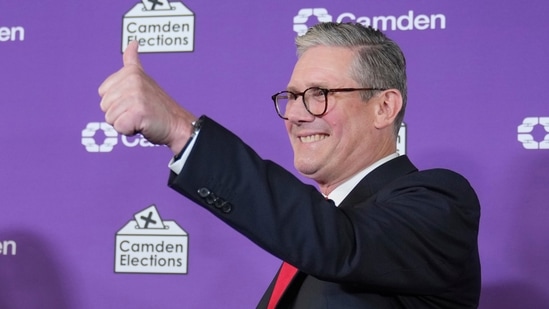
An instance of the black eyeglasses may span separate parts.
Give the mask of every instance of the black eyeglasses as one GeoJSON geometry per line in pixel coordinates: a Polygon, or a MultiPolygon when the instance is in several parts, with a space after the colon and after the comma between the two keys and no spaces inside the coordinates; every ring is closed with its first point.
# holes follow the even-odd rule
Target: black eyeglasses
{"type": "Polygon", "coordinates": [[[319,117],[325,114],[327,110],[328,94],[338,92],[367,91],[383,91],[388,89],[380,88],[346,88],[328,89],[317,87],[311,87],[300,93],[296,93],[289,91],[282,91],[275,94],[271,97],[275,105],[275,108],[279,117],[283,119],[287,120],[287,113],[288,107],[296,102],[297,98],[301,96],[304,106],[309,113],[314,116],[319,117]]]}

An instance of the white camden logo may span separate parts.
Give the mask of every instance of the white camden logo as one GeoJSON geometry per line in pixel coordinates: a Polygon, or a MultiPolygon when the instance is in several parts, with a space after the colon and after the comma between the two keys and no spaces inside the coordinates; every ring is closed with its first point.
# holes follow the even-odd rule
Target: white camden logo
{"type": "Polygon", "coordinates": [[[94,153],[98,152],[100,153],[111,152],[120,140],[125,147],[155,147],[160,146],[150,142],[141,135],[140,134],[130,137],[122,135],[121,137],[112,126],[105,122],[89,122],[82,131],[81,143],[86,149],[86,151],[94,153]],[[104,139],[101,140],[100,134],[102,133],[104,139]]]}
{"type": "MultiPolygon", "coordinates": [[[[399,30],[403,31],[416,30],[425,30],[446,29],[446,16],[443,14],[418,14],[411,9],[405,14],[397,16],[393,15],[379,16],[358,16],[350,12],[344,12],[338,15],[334,22],[354,22],[359,23],[365,26],[369,26],[384,31],[390,30],[394,31],[399,30]]],[[[318,22],[330,22],[334,20],[328,12],[326,8],[304,8],[299,10],[298,14],[294,18],[294,24],[293,29],[299,36],[305,34],[308,28],[307,22],[309,21],[309,18],[314,16],[318,22]]]]}
{"type": "Polygon", "coordinates": [[[305,34],[308,28],[307,22],[311,16],[315,16],[318,23],[319,22],[332,22],[332,16],[328,14],[327,10],[324,8],[304,8],[306,9],[301,9],[298,13],[294,18],[294,23],[293,30],[300,36],[305,34]]]}
{"type": "Polygon", "coordinates": [[[517,136],[518,141],[522,143],[523,147],[526,149],[549,149],[549,117],[526,117],[520,125],[518,126],[517,131],[518,135],[517,136]],[[536,127],[542,127],[546,133],[542,141],[536,141],[532,133],[536,127]]]}
{"type": "Polygon", "coordinates": [[[108,124],[104,122],[90,122],[82,132],[82,138],[81,142],[86,148],[87,152],[111,152],[113,148],[118,142],[118,134],[113,127],[108,124]],[[105,137],[104,141],[100,144],[98,144],[95,138],[96,133],[100,130],[104,133],[105,137]]]}

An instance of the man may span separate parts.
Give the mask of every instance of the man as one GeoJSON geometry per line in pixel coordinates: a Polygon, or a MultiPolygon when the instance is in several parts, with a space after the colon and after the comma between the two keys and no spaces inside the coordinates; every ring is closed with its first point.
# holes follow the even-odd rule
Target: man
{"type": "Polygon", "coordinates": [[[480,268],[477,241],[480,208],[476,194],[464,178],[452,171],[440,169],[418,171],[405,155],[396,154],[396,140],[406,104],[406,83],[405,60],[400,48],[380,32],[357,24],[324,23],[311,28],[307,34],[297,39],[298,59],[286,90],[273,95],[277,113],[284,121],[294,153],[294,163],[297,170],[317,183],[320,191],[303,183],[273,162],[263,160],[236,136],[205,116],[198,119],[171,99],[143,70],[138,60],[136,44],[131,44],[124,54],[124,67],[100,85],[101,107],[106,113],[106,119],[119,133],[131,135],[139,132],[152,142],[169,146],[175,156],[170,164],[171,172],[169,183],[171,187],[207,209],[260,246],[285,262],[260,302],[259,308],[477,308],[480,290],[480,268]]]}

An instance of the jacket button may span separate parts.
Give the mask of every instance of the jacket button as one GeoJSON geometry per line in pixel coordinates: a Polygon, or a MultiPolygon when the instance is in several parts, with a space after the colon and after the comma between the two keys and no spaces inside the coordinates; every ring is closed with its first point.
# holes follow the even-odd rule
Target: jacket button
{"type": "Polygon", "coordinates": [[[199,196],[203,198],[207,197],[211,194],[210,190],[204,187],[199,189],[198,188],[197,192],[199,196]]]}
{"type": "Polygon", "coordinates": [[[232,211],[232,205],[229,203],[227,202],[222,205],[221,210],[222,212],[227,214],[228,213],[232,211]]]}
{"type": "Polygon", "coordinates": [[[223,207],[223,205],[227,203],[227,202],[219,198],[214,201],[214,206],[219,209],[223,207]]]}
{"type": "Polygon", "coordinates": [[[220,199],[213,193],[211,193],[204,199],[206,199],[206,203],[209,205],[211,205],[215,203],[218,203],[216,202],[220,199]]]}

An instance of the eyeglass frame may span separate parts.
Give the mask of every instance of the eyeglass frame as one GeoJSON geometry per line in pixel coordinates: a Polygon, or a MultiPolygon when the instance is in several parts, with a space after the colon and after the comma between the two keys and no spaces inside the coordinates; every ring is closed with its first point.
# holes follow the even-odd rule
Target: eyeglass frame
{"type": "Polygon", "coordinates": [[[284,93],[288,93],[293,95],[296,101],[300,97],[302,97],[302,101],[304,106],[308,113],[316,117],[320,117],[324,115],[327,111],[328,105],[328,94],[331,93],[343,92],[364,91],[384,91],[389,89],[387,88],[377,88],[373,87],[365,88],[333,88],[331,89],[319,87],[313,86],[315,87],[310,87],[299,93],[295,93],[287,90],[279,92],[271,96],[272,101],[273,100],[277,114],[281,118],[288,121],[288,118],[283,116],[280,111],[277,101],[278,96],[284,93]],[[324,109],[321,113],[316,114],[311,112],[305,101],[305,93],[311,89],[317,89],[323,92],[325,100],[324,109]]]}

